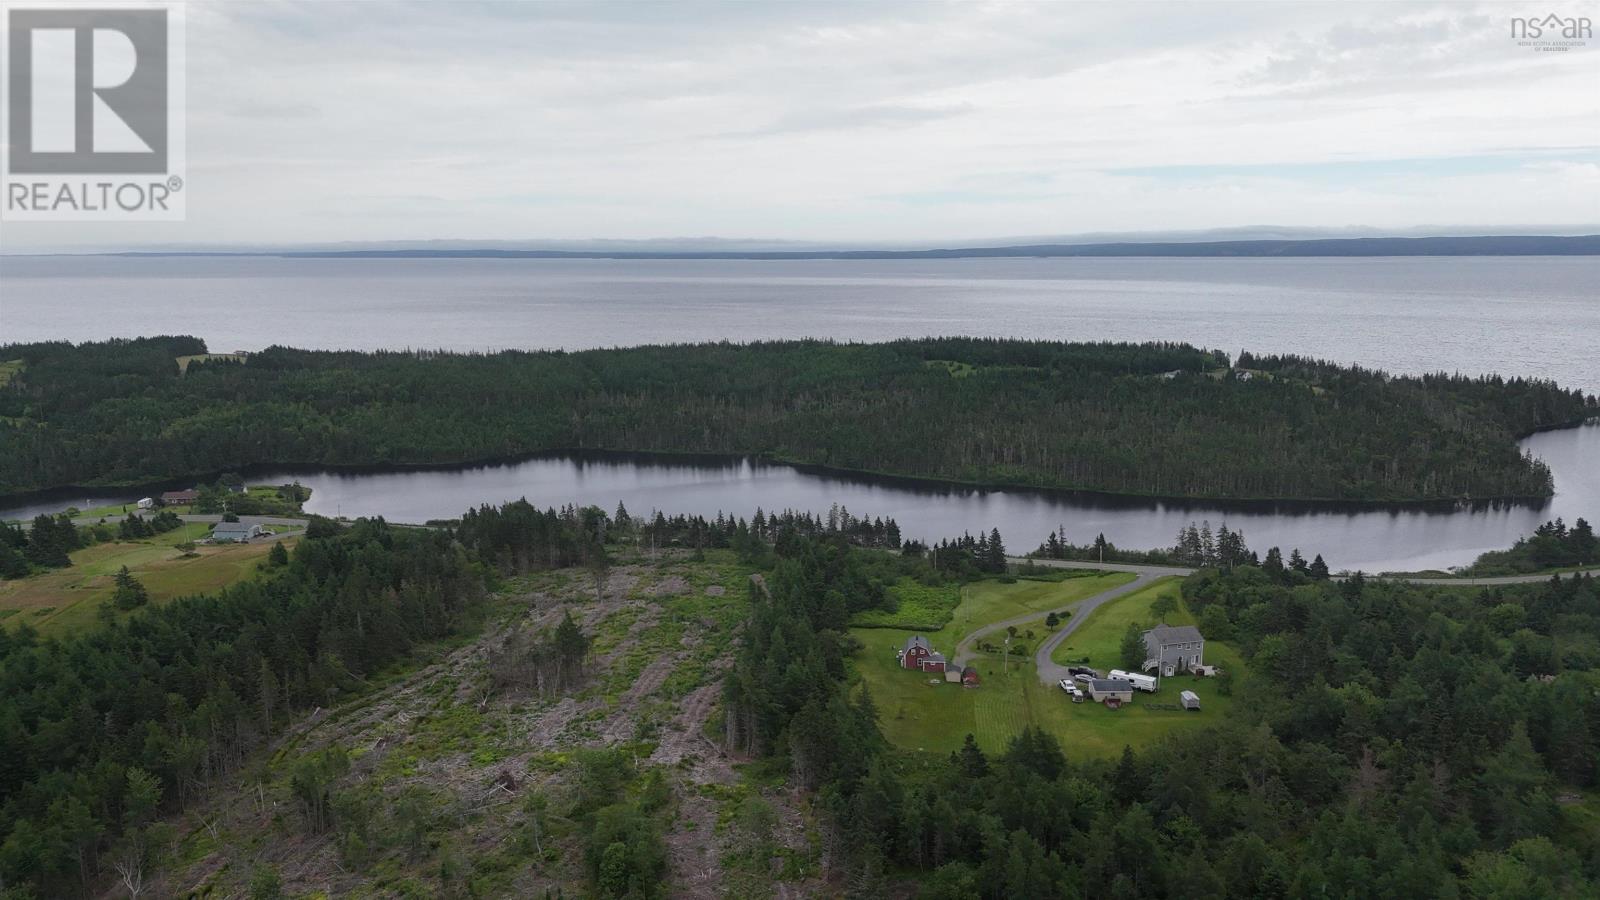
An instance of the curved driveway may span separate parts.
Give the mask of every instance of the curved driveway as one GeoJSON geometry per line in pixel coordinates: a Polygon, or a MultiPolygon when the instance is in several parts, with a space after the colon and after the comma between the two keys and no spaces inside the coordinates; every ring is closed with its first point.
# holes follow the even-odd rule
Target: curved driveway
{"type": "MultiPolygon", "coordinates": [[[[1036,671],[1042,684],[1054,684],[1067,677],[1067,668],[1052,661],[1052,652],[1083,624],[1094,610],[1105,603],[1144,588],[1163,578],[1190,575],[1196,570],[1182,567],[1019,558],[1009,559],[1016,564],[1028,562],[1048,567],[1124,572],[1136,574],[1135,580],[1079,601],[1066,623],[1040,645],[1035,654],[1036,671]]],[[[1019,626],[1038,620],[1042,614],[1036,612],[988,624],[971,632],[958,643],[954,659],[955,664],[964,666],[975,654],[974,647],[979,639],[1004,630],[1009,626],[1019,626]]],[[[1484,586],[1543,582],[1551,578],[1550,574],[1477,578],[1437,578],[1413,577],[1394,579],[1422,585],[1465,586],[1484,586]]],[[[1587,569],[1583,573],[1600,575],[1600,569],[1587,569]]],[[[1344,576],[1335,576],[1335,580],[1343,580],[1344,576]]]]}

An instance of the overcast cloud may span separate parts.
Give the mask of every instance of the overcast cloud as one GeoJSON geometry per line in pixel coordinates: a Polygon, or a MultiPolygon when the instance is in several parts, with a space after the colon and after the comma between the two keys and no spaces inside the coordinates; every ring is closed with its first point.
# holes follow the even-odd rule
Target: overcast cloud
{"type": "Polygon", "coordinates": [[[81,244],[439,239],[642,238],[700,235],[828,241],[950,241],[981,236],[1217,228],[1253,225],[1398,228],[1600,223],[1600,41],[1568,53],[1535,53],[1509,39],[1509,17],[1552,12],[1600,19],[1600,4],[1346,3],[839,3],[250,3],[191,3],[188,12],[188,220],[185,224],[1,226],[6,249],[81,244]]]}

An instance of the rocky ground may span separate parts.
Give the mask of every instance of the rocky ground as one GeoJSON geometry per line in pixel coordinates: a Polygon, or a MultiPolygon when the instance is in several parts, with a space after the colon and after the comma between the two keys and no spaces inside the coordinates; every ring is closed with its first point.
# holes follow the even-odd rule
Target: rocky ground
{"type": "Polygon", "coordinates": [[[283,896],[528,897],[559,890],[567,896],[588,896],[590,889],[582,860],[582,829],[564,818],[577,769],[574,753],[607,747],[627,756],[635,772],[663,771],[673,795],[661,822],[670,868],[667,896],[699,898],[809,895],[819,892],[817,839],[806,804],[762,766],[728,758],[713,739],[722,675],[732,664],[733,639],[747,605],[751,577],[729,557],[715,555],[700,563],[682,555],[613,566],[598,589],[590,572],[562,571],[518,578],[497,596],[490,620],[475,638],[438,652],[431,662],[383,681],[358,699],[307,715],[281,738],[272,756],[228,784],[212,787],[209,800],[176,822],[178,838],[172,857],[145,896],[249,897],[251,880],[278,878],[283,896]],[[582,684],[560,696],[540,698],[529,691],[493,690],[488,660],[516,632],[552,629],[568,612],[593,641],[582,684]],[[337,790],[372,797],[374,827],[365,853],[352,853],[335,834],[309,834],[289,786],[293,761],[337,744],[352,761],[337,790]],[[420,796],[426,797],[430,825],[420,848],[382,832],[399,797],[420,796]],[[533,841],[524,800],[533,791],[551,799],[547,831],[533,841]],[[770,840],[754,855],[742,822],[771,819],[770,840]]]}

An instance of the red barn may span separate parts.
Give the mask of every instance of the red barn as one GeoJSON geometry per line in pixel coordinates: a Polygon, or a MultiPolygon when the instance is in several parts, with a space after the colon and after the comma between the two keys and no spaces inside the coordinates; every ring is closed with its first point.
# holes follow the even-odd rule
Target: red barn
{"type": "Polygon", "coordinates": [[[925,672],[936,673],[941,673],[945,671],[946,665],[946,660],[942,653],[934,652],[922,658],[920,665],[921,670],[925,672]]]}
{"type": "Polygon", "coordinates": [[[902,667],[908,669],[921,670],[923,666],[923,660],[933,654],[931,646],[926,638],[920,635],[916,635],[907,639],[904,647],[900,652],[899,657],[902,667]]]}

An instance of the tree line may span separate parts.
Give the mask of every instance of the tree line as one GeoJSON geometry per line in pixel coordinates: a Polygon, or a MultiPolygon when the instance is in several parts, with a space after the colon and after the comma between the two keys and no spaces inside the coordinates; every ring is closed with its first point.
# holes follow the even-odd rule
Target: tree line
{"type": "Polygon", "coordinates": [[[211,595],[181,599],[80,636],[44,641],[26,626],[0,630],[0,813],[0,881],[13,897],[75,895],[114,869],[126,881],[147,872],[168,839],[159,817],[190,805],[209,784],[233,771],[303,709],[325,706],[416,644],[456,630],[486,585],[483,568],[446,532],[396,528],[365,520],[344,531],[317,519],[291,557],[261,580],[245,582],[211,595]]]}
{"type": "Polygon", "coordinates": [[[1570,528],[1561,518],[1541,524],[1531,535],[1520,538],[1510,549],[1482,554],[1464,574],[1488,576],[1535,572],[1548,569],[1586,566],[1600,564],[1600,542],[1588,520],[1579,517],[1570,528]]]}
{"type": "Polygon", "coordinates": [[[1174,898],[1371,896],[1586,897],[1600,887],[1600,859],[1586,830],[1565,824],[1559,797],[1596,787],[1600,744],[1600,587],[1589,577],[1467,592],[1361,579],[1333,584],[1285,566],[1276,574],[1253,562],[1204,570],[1184,581],[1183,596],[1210,639],[1234,642],[1248,660],[1249,675],[1237,683],[1234,719],[1107,760],[1077,759],[1050,734],[1026,729],[992,756],[972,741],[943,761],[894,751],[879,733],[873,699],[849,672],[854,643],[819,614],[831,572],[848,572],[859,554],[840,544],[810,543],[778,561],[769,596],[756,591],[735,667],[725,682],[723,740],[731,750],[781,759],[823,812],[823,860],[852,894],[887,896],[897,878],[913,878],[928,898],[1174,898]]]}
{"type": "Polygon", "coordinates": [[[0,494],[71,485],[145,482],[270,464],[348,466],[467,463],[549,451],[603,450],[748,455],[837,469],[986,484],[1197,498],[1321,498],[1381,500],[1550,496],[1548,469],[1519,451],[1514,440],[1532,430],[1572,423],[1600,412],[1596,399],[1537,380],[1450,376],[1402,377],[1292,357],[1249,358],[1250,372],[1229,367],[1226,355],[1177,344],[1089,344],[957,338],[909,340],[867,345],[809,341],[640,347],[567,353],[312,352],[273,346],[244,360],[196,360],[181,375],[172,358],[205,349],[194,337],[161,337],[82,344],[7,344],[0,355],[23,365],[0,390],[0,494]]]}
{"type": "Polygon", "coordinates": [[[147,519],[139,514],[130,514],[114,527],[104,521],[80,528],[67,512],[55,515],[40,514],[33,519],[28,530],[0,521],[0,579],[22,578],[44,569],[71,567],[70,552],[112,540],[131,541],[152,537],[181,527],[183,521],[169,510],[160,510],[147,519]]]}

